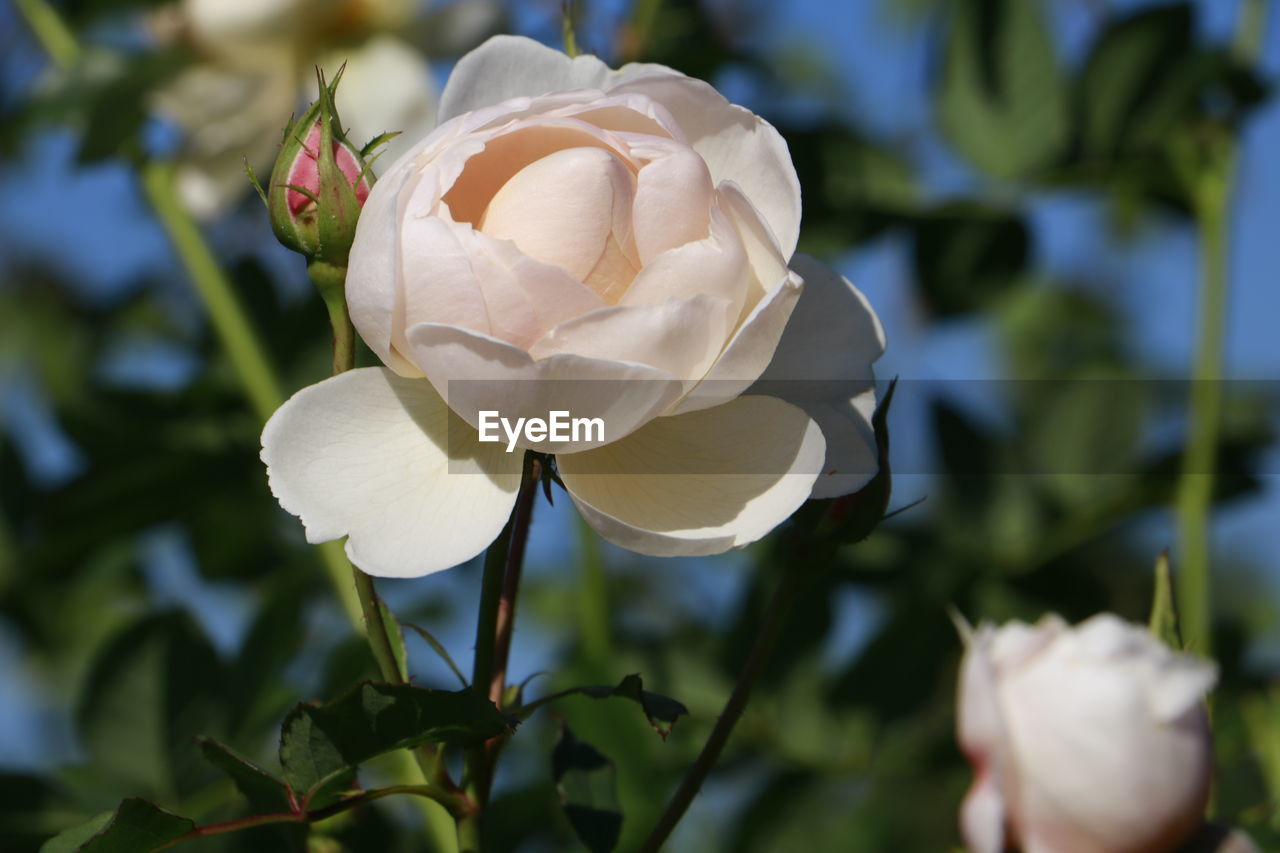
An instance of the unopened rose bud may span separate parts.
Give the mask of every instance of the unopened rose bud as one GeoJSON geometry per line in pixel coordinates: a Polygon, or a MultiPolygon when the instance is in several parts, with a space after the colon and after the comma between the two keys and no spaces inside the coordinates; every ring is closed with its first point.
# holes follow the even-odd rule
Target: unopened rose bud
{"type": "Polygon", "coordinates": [[[273,231],[281,243],[313,260],[345,268],[360,211],[369,193],[373,179],[362,152],[345,138],[334,106],[337,78],[332,85],[321,85],[319,98],[302,117],[287,128],[281,151],[274,166],[266,196],[273,231]]]}
{"type": "Polygon", "coordinates": [[[1215,666],[1173,651],[1150,636],[1146,629],[1102,613],[1073,628],[1053,615],[1032,626],[1015,621],[998,629],[984,624],[969,639],[959,687],[958,741],[976,770],[976,779],[965,800],[960,823],[968,847],[974,853],[1001,853],[1007,849],[1055,853],[1172,853],[1202,825],[1210,784],[1212,754],[1204,697],[1216,680],[1215,666]]]}

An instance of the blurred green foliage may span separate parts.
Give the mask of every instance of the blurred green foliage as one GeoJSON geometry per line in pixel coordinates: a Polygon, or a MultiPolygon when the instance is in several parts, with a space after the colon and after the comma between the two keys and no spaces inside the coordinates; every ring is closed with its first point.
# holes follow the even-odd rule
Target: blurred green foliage
{"type": "MultiPolygon", "coordinates": [[[[1147,439],[1177,405],[1132,357],[1127,323],[1089,282],[1048,281],[1037,268],[1024,202],[1034,193],[1070,186],[1109,201],[1120,226],[1157,213],[1189,216],[1188,183],[1210,146],[1232,139],[1269,91],[1247,61],[1198,37],[1188,3],[1108,15],[1077,69],[1061,64],[1043,4],[1009,0],[915,4],[935,31],[933,99],[937,128],[978,179],[970,197],[930,198],[900,150],[832,109],[815,121],[773,117],[790,144],[805,192],[804,248],[830,257],[888,233],[907,239],[915,294],[931,321],[980,320],[993,331],[1008,377],[1000,418],[982,419],[947,395],[926,391],[926,431],[940,463],[925,504],[895,518],[855,545],[848,529],[809,538],[794,524],[749,550],[742,596],[723,614],[671,603],[681,568],[607,550],[612,654],[603,659],[572,637],[546,661],[538,695],[642,672],[645,684],[684,703],[689,715],[663,740],[630,703],[567,698],[525,722],[511,740],[495,796],[490,840],[495,851],[573,849],[575,832],[592,850],[636,847],[719,714],[778,576],[802,570],[811,574],[758,690],[707,792],[670,849],[698,851],[942,851],[958,847],[954,813],[970,776],[954,744],[953,688],[960,644],[946,614],[952,606],[972,619],[1036,618],[1049,609],[1075,620],[1104,609],[1144,621],[1154,592],[1153,557],[1133,534],[1172,498],[1182,438],[1147,439]],[[866,601],[868,642],[854,654],[831,655],[841,602],[854,593],[866,601]],[[1119,396],[1071,379],[1129,381],[1119,396]]],[[[0,368],[31,375],[85,464],[80,475],[51,487],[34,479],[12,441],[0,437],[0,611],[51,704],[72,709],[78,758],[71,766],[0,775],[0,849],[20,853],[93,816],[106,827],[122,797],[143,797],[201,824],[279,807],[275,738],[288,709],[304,699],[331,699],[376,672],[365,648],[323,604],[328,592],[296,526],[271,500],[257,456],[258,427],[216,342],[164,310],[164,288],[147,281],[116,303],[93,300],[44,266],[0,266],[0,368]],[[140,567],[139,536],[175,525],[191,544],[202,579],[242,590],[257,608],[240,649],[217,650],[189,614],[162,606],[140,567]],[[124,390],[105,382],[95,367],[120,340],[159,339],[195,354],[200,369],[178,390],[124,390]]],[[[1219,770],[1216,815],[1251,832],[1263,849],[1280,848],[1275,798],[1280,791],[1280,700],[1250,659],[1257,643],[1274,640],[1275,603],[1254,594],[1262,582],[1245,566],[1219,563],[1215,644],[1223,678],[1214,702],[1219,770]]],[[[184,61],[180,56],[89,52],[82,66],[7,106],[2,140],[9,155],[51,121],[80,133],[82,162],[133,155],[149,89],[184,61]]],[[[624,53],[710,79],[729,62],[784,92],[793,71],[733,38],[713,11],[690,0],[638,3],[636,23],[618,38],[624,53]]],[[[290,389],[327,372],[327,323],[319,301],[284,300],[259,261],[228,252],[227,266],[290,389]]],[[[422,850],[413,816],[382,801],[317,825],[310,850],[422,850]]],[[[1257,454],[1273,441],[1257,401],[1242,400],[1226,412],[1217,500],[1235,500],[1258,489],[1257,454]]],[[[575,573],[563,566],[530,580],[523,595],[522,632],[576,624],[575,573]]],[[[190,844],[193,851],[301,849],[297,832],[269,828],[190,844]]],[[[66,3],[77,26],[144,5],[123,0],[66,3]]],[[[162,836],[180,820],[139,804],[126,805],[162,836]]],[[[340,775],[382,748],[330,754],[340,775]]],[[[398,617],[430,627],[442,609],[425,604],[398,617]]],[[[261,215],[247,207],[235,215],[265,230],[261,215]]]]}

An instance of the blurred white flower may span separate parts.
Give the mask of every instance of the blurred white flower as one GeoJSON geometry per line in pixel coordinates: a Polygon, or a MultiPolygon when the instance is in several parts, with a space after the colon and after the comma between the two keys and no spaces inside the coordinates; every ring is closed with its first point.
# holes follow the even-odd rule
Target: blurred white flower
{"type": "Polygon", "coordinates": [[[962,808],[961,823],[966,843],[973,853],[999,853],[1011,847],[1030,853],[1171,853],[1202,825],[1211,782],[1212,752],[1204,698],[1217,679],[1214,665],[1170,650],[1140,626],[1129,624],[1110,614],[1100,614],[1071,629],[1058,615],[1047,616],[1034,626],[1015,621],[998,628],[983,624],[969,639],[959,687],[958,738],[977,775],[962,808]]]}
{"type": "MultiPolygon", "coordinates": [[[[208,219],[221,215],[250,190],[243,168],[245,157],[259,171],[269,171],[285,124],[304,101],[316,97],[315,65],[322,67],[331,79],[343,62],[347,65],[338,108],[352,140],[362,143],[386,131],[402,131],[404,140],[418,139],[434,125],[435,91],[426,57],[395,34],[419,13],[417,0],[182,0],[152,27],[160,41],[184,40],[200,59],[157,95],[156,108],[186,132],[177,178],[184,201],[196,216],[208,219]]],[[[384,154],[390,163],[401,151],[394,140],[384,154]]]]}

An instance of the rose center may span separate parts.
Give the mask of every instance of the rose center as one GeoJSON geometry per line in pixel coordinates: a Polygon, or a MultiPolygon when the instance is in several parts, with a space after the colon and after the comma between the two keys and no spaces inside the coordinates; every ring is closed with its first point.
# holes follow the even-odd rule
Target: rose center
{"type": "Polygon", "coordinates": [[[558,150],[523,167],[494,193],[477,225],[478,230],[493,237],[513,241],[522,252],[540,262],[558,266],[596,291],[607,304],[615,304],[636,276],[639,266],[633,233],[632,210],[635,194],[635,177],[632,171],[608,150],[594,147],[575,147],[558,150]]]}

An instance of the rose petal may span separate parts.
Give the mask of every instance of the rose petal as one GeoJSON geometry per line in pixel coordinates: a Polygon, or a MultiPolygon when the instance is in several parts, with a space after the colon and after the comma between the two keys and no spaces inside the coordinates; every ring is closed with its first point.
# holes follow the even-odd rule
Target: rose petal
{"type": "Polygon", "coordinates": [[[792,259],[792,267],[804,280],[804,288],[768,367],[748,393],[775,395],[804,409],[822,427],[827,443],[827,463],[815,487],[814,498],[834,497],[858,491],[877,472],[878,462],[871,417],[875,408],[874,375],[872,365],[886,349],[883,327],[863,295],[846,279],[813,257],[801,254],[792,259]]]}
{"type": "Polygon", "coordinates": [[[350,253],[345,288],[350,317],[360,336],[383,363],[400,375],[413,377],[422,375],[396,348],[393,341],[396,329],[403,326],[404,305],[400,277],[402,273],[400,236],[404,201],[400,189],[414,176],[408,158],[403,158],[373,187],[360,215],[350,253]]]}
{"type": "Polygon", "coordinates": [[[1007,734],[1000,705],[993,649],[998,635],[990,625],[983,625],[971,636],[966,636],[966,650],[961,667],[957,708],[957,738],[961,748],[975,769],[975,780],[964,801],[961,811],[961,826],[966,845],[976,853],[1001,853],[1004,849],[1005,805],[1003,787],[1008,748],[1007,734]]]}
{"type": "Polygon", "coordinates": [[[647,365],[591,358],[560,353],[535,361],[527,351],[498,339],[450,326],[419,324],[409,330],[408,338],[416,361],[454,411],[478,430],[481,411],[494,411],[514,422],[516,418],[545,418],[553,411],[567,411],[571,417],[601,418],[605,424],[603,441],[545,442],[527,445],[532,449],[552,453],[579,451],[624,437],[668,407],[683,389],[679,381],[669,373],[647,365]]]}
{"type": "Polygon", "coordinates": [[[659,305],[673,299],[684,299],[700,294],[717,297],[726,301],[730,325],[734,325],[743,305],[751,275],[746,252],[740,237],[733,229],[729,218],[717,208],[710,210],[710,233],[706,238],[666,251],[644,266],[619,301],[622,306],[659,305]]]}
{"type": "Polygon", "coordinates": [[[499,534],[510,513],[521,478],[522,455],[506,453],[501,445],[478,443],[476,432],[452,414],[427,381],[401,378],[382,368],[353,370],[299,391],[272,416],[263,431],[261,456],[267,466],[271,491],[287,511],[301,517],[309,543],[349,536],[345,549],[355,565],[371,575],[394,577],[418,577],[464,562],[482,551],[499,534]]]}
{"type": "Polygon", "coordinates": [[[758,540],[793,513],[806,499],[823,456],[823,441],[819,429],[801,410],[769,397],[742,397],[722,406],[681,416],[658,418],[624,439],[598,449],[557,457],[558,471],[584,518],[606,539],[628,549],[655,556],[715,554],[758,540]]]}
{"type": "Polygon", "coordinates": [[[713,187],[705,162],[689,148],[673,144],[658,158],[641,168],[637,176],[633,213],[636,246],[640,262],[646,265],[664,252],[694,241],[705,239],[709,234],[713,187]]]}
{"type": "Polygon", "coordinates": [[[678,414],[721,405],[739,396],[758,379],[770,362],[803,286],[799,277],[789,273],[756,307],[738,329],[719,358],[700,383],[673,407],[671,414],[678,414]]]}
{"type": "Polygon", "coordinates": [[[606,90],[609,94],[640,93],[652,98],[669,111],[691,145],[706,161],[714,183],[734,181],[769,225],[784,258],[794,253],[799,234],[801,209],[800,185],[786,143],[775,128],[748,110],[730,103],[708,83],[681,75],[660,73],[633,77],[606,90]]]}
{"type": "MultiPolygon", "coordinates": [[[[631,170],[612,154],[600,148],[572,147],[560,149],[527,165],[503,184],[489,202],[477,229],[495,238],[512,240],[522,252],[543,263],[560,267],[578,280],[593,286],[593,275],[605,255],[611,236],[630,243],[631,209],[635,179],[631,170]]],[[[635,275],[635,265],[619,281],[608,277],[593,287],[607,303],[616,302],[615,290],[619,294],[635,275]]]]}
{"type": "Polygon", "coordinates": [[[673,300],[657,306],[617,306],[598,310],[560,324],[534,345],[530,352],[536,360],[556,354],[568,353],[615,361],[634,362],[653,366],[691,384],[703,375],[718,355],[728,335],[730,304],[725,299],[700,295],[684,300],[673,300]]]}
{"type": "Polygon", "coordinates": [[[498,34],[460,59],[450,75],[441,98],[439,114],[442,121],[522,96],[537,96],[554,92],[579,89],[608,89],[635,76],[651,76],[664,73],[678,74],[665,66],[646,64],[630,64],[614,71],[593,55],[583,55],[573,58],[525,37],[498,34]]]}

